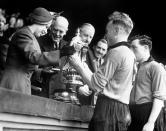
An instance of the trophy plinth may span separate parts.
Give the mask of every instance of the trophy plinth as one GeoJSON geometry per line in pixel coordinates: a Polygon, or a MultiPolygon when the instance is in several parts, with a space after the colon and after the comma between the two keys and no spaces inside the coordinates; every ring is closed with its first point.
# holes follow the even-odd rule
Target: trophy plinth
{"type": "Polygon", "coordinates": [[[62,92],[58,93],[58,92],[54,94],[54,99],[65,102],[70,103],[71,103],[75,104],[80,105],[79,99],[78,99],[77,95],[77,91],[79,87],[83,85],[83,82],[81,76],[72,68],[67,69],[62,71],[63,76],[65,79],[63,81],[66,86],[66,90],[62,92]]]}

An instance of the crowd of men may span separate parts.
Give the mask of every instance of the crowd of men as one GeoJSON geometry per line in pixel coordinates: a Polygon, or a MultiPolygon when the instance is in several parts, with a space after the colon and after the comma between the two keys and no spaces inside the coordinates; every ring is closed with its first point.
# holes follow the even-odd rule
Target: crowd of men
{"type": "Polygon", "coordinates": [[[1,67],[0,86],[7,89],[30,95],[41,89],[43,90],[38,95],[50,98],[54,98],[57,93],[63,97],[67,96],[66,91],[67,89],[63,74],[63,71],[70,66],[72,69],[80,75],[83,84],[76,89],[79,102],[80,105],[92,105],[95,107],[93,116],[89,124],[89,131],[165,131],[166,129],[165,125],[166,119],[164,108],[164,102],[166,99],[166,72],[164,66],[153,59],[151,55],[152,45],[152,38],[145,35],[135,36],[130,39],[128,39],[134,27],[132,19],[125,13],[117,11],[110,14],[105,30],[106,31],[102,38],[95,44],[93,48],[88,48],[95,34],[95,27],[90,23],[83,23],[77,30],[76,34],[71,41],[66,41],[63,39],[67,32],[70,25],[67,19],[63,16],[59,15],[53,16],[46,8],[38,7],[33,10],[29,15],[28,24],[21,28],[19,27],[6,37],[4,32],[7,30],[5,27],[6,20],[3,14],[0,14],[0,31],[1,35],[0,42],[0,61],[2,61],[1,67]],[[51,69],[56,69],[57,73],[54,75],[53,86],[48,87],[48,81],[42,82],[50,75],[54,73],[51,69]]]}

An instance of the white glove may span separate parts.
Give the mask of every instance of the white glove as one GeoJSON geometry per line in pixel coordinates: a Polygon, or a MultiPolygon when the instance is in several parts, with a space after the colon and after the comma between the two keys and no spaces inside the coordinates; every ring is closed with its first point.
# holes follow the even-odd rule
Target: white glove
{"type": "Polygon", "coordinates": [[[80,51],[84,44],[84,42],[82,42],[80,37],[78,36],[74,36],[76,37],[73,37],[70,43],[70,46],[73,46],[73,44],[75,49],[78,53],[80,51]]]}
{"type": "Polygon", "coordinates": [[[153,131],[154,129],[154,123],[152,122],[147,122],[144,126],[142,130],[143,131],[153,131]]]}
{"type": "Polygon", "coordinates": [[[90,91],[88,85],[85,85],[78,88],[80,89],[78,90],[81,95],[89,96],[92,92],[91,89],[90,91]]]}
{"type": "Polygon", "coordinates": [[[69,57],[69,62],[74,68],[78,68],[78,66],[83,66],[82,62],[81,61],[81,57],[80,59],[79,53],[76,53],[72,55],[69,57]]]}

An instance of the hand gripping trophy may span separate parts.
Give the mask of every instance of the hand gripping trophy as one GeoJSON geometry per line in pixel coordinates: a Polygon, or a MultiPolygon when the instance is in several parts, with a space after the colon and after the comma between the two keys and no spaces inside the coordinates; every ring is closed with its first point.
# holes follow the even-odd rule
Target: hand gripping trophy
{"type": "MultiPolygon", "coordinates": [[[[65,78],[64,81],[64,82],[66,85],[66,91],[62,93],[63,97],[66,97],[67,101],[71,102],[69,103],[77,104],[79,105],[80,103],[78,98],[77,97],[77,89],[84,84],[82,79],[81,77],[75,69],[69,64],[68,60],[67,60],[62,69],[63,78],[65,78]]],[[[76,57],[81,57],[81,51],[82,47],[86,44],[85,43],[81,41],[81,37],[79,35],[79,29],[75,37],[73,37],[70,43],[70,46],[74,46],[74,47],[76,51],[74,55],[78,56],[76,57]]]]}

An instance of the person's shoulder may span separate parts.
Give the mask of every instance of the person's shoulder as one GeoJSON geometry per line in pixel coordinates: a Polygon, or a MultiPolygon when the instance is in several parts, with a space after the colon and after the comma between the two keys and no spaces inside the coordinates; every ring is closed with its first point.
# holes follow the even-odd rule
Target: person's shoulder
{"type": "Polygon", "coordinates": [[[89,46],[87,53],[94,54],[94,52],[93,48],[90,48],[89,46]]]}
{"type": "Polygon", "coordinates": [[[163,64],[158,62],[154,60],[150,62],[151,66],[158,67],[162,67],[163,65],[163,64]]]}
{"type": "Polygon", "coordinates": [[[16,33],[22,32],[20,33],[24,32],[22,33],[26,32],[30,32],[30,29],[26,26],[21,28],[16,30],[16,33]]]}
{"type": "Polygon", "coordinates": [[[165,72],[166,70],[165,71],[165,66],[163,64],[158,62],[154,60],[155,61],[152,61],[149,63],[150,67],[151,70],[156,71],[165,72]]]}
{"type": "Polygon", "coordinates": [[[11,41],[14,40],[27,39],[32,39],[33,38],[33,34],[32,33],[28,27],[24,27],[22,28],[21,28],[17,30],[16,31],[16,32],[11,35],[10,39],[11,41]]]}
{"type": "Polygon", "coordinates": [[[47,44],[45,43],[50,44],[52,41],[49,35],[48,36],[48,32],[47,34],[39,37],[37,37],[37,41],[41,44],[47,44]]]}
{"type": "Polygon", "coordinates": [[[126,57],[124,56],[129,56],[134,57],[134,54],[131,50],[131,49],[126,46],[119,46],[119,47],[112,49],[109,51],[108,52],[108,53],[113,54],[118,57],[119,56],[126,57]]]}
{"type": "Polygon", "coordinates": [[[70,44],[69,42],[63,39],[59,42],[64,46],[66,46],[70,44]]]}
{"type": "Polygon", "coordinates": [[[88,56],[91,60],[95,59],[95,57],[94,50],[90,48],[89,48],[87,52],[87,58],[88,56]]]}
{"type": "Polygon", "coordinates": [[[13,35],[13,36],[22,35],[32,35],[32,33],[28,27],[23,27],[21,28],[16,30],[14,34],[13,35]]]}

